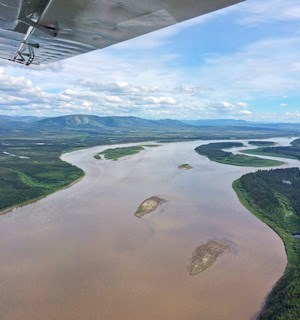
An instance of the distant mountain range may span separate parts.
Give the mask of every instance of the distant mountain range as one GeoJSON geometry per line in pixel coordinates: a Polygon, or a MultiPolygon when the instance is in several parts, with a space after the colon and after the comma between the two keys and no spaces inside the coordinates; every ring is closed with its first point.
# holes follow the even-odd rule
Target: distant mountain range
{"type": "Polygon", "coordinates": [[[196,120],[183,120],[182,122],[186,123],[187,124],[197,126],[246,126],[250,123],[244,120],[226,119],[198,119],[196,120]]]}
{"type": "Polygon", "coordinates": [[[109,130],[110,129],[120,129],[124,128],[128,129],[145,128],[154,128],[170,126],[175,127],[183,127],[188,125],[184,123],[177,120],[163,119],[165,120],[149,120],[131,116],[127,117],[111,116],[106,117],[102,117],[91,115],[68,115],[66,116],[62,116],[51,118],[46,118],[35,122],[34,125],[44,128],[50,129],[51,128],[67,128],[71,129],[86,128],[100,128],[109,130]]]}
{"type": "Polygon", "coordinates": [[[5,122],[3,121],[14,122],[23,122],[28,123],[40,120],[45,118],[46,117],[29,116],[14,116],[0,115],[0,123],[5,122]]]}
{"type": "Polygon", "coordinates": [[[281,129],[279,130],[290,129],[300,129],[300,123],[279,123],[255,122],[242,120],[230,119],[199,119],[197,120],[185,120],[181,121],[183,122],[190,125],[199,126],[211,126],[232,127],[249,127],[258,128],[256,127],[264,128],[281,129]]]}
{"type": "Polygon", "coordinates": [[[174,130],[203,131],[221,129],[233,131],[242,129],[247,131],[258,130],[280,132],[287,134],[300,134],[300,123],[266,123],[252,122],[243,120],[227,119],[218,119],[176,120],[169,119],[153,120],[149,120],[131,116],[126,117],[114,116],[103,117],[92,115],[86,115],[79,114],[45,118],[26,116],[0,116],[0,133],[4,133],[12,130],[19,131],[24,130],[30,132],[36,131],[41,132],[60,132],[63,130],[72,131],[100,133],[119,132],[136,132],[140,130],[147,131],[170,131],[174,130]]]}

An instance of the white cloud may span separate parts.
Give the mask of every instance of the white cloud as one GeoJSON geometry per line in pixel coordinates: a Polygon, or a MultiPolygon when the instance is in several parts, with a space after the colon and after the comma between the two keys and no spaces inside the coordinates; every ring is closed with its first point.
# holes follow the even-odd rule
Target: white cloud
{"type": "Polygon", "coordinates": [[[234,105],[227,102],[222,102],[222,104],[223,108],[227,110],[231,110],[234,109],[234,105]]]}
{"type": "Polygon", "coordinates": [[[235,103],[224,101],[221,103],[217,103],[195,96],[194,93],[202,92],[202,90],[209,93],[213,92],[205,86],[187,86],[173,87],[170,85],[164,89],[165,95],[161,95],[161,90],[154,86],[144,85],[134,85],[126,81],[108,82],[97,82],[81,80],[76,81],[71,84],[72,85],[57,93],[46,93],[40,88],[33,85],[31,81],[26,81],[21,77],[13,77],[6,75],[1,69],[0,76],[0,84],[3,83],[2,90],[9,90],[9,95],[5,96],[1,95],[0,106],[4,100],[6,105],[1,110],[20,113],[30,110],[32,114],[40,114],[41,112],[45,115],[72,113],[81,112],[102,115],[135,115],[143,117],[165,117],[182,118],[207,117],[245,115],[249,115],[250,111],[246,110],[248,105],[244,102],[239,101],[235,103]],[[21,90],[25,84],[25,91],[21,90]],[[29,97],[26,90],[31,93],[29,97]],[[242,108],[244,112],[240,112],[242,108]]]}
{"type": "Polygon", "coordinates": [[[238,114],[243,115],[250,115],[253,113],[251,111],[247,110],[242,110],[238,111],[238,114]]]}
{"type": "Polygon", "coordinates": [[[64,90],[62,93],[63,95],[68,96],[75,96],[79,93],[78,92],[74,90],[67,88],[69,89],[64,90]]]}
{"type": "Polygon", "coordinates": [[[248,106],[248,104],[244,102],[238,102],[237,105],[238,106],[242,108],[247,108],[248,106]]]}
{"type": "Polygon", "coordinates": [[[174,88],[173,91],[174,93],[178,93],[192,95],[197,95],[209,92],[214,91],[214,89],[210,87],[203,85],[199,85],[201,86],[179,86],[174,88]]]}
{"type": "Polygon", "coordinates": [[[300,118],[300,112],[298,111],[294,111],[296,112],[286,112],[285,114],[288,118],[292,119],[296,118],[300,118]]]}
{"type": "Polygon", "coordinates": [[[125,94],[141,94],[145,93],[158,92],[159,90],[157,87],[144,85],[136,85],[128,84],[130,83],[124,81],[108,82],[87,81],[87,80],[80,79],[72,83],[76,87],[86,88],[89,90],[97,92],[107,92],[116,94],[120,95],[125,94]]]}
{"type": "Polygon", "coordinates": [[[264,24],[269,23],[273,21],[300,21],[300,5],[298,0],[270,0],[266,1],[256,0],[246,1],[240,5],[233,8],[241,14],[241,18],[238,19],[238,22],[242,24],[253,25],[264,24]]]}
{"type": "Polygon", "coordinates": [[[170,97],[157,97],[149,96],[145,98],[145,101],[148,103],[159,104],[174,105],[176,104],[176,100],[174,98],[170,97]]]}
{"type": "Polygon", "coordinates": [[[83,107],[88,109],[91,110],[92,104],[92,103],[85,100],[84,100],[82,104],[83,107]]]}
{"type": "Polygon", "coordinates": [[[107,96],[105,97],[106,101],[113,103],[120,103],[124,102],[124,99],[121,98],[117,96],[107,96]]]}
{"type": "Polygon", "coordinates": [[[286,103],[281,103],[280,106],[283,107],[287,107],[289,105],[286,103]]]}
{"type": "Polygon", "coordinates": [[[288,38],[276,38],[258,41],[246,46],[239,51],[232,54],[207,57],[204,66],[198,69],[198,73],[201,74],[202,80],[210,86],[214,87],[215,91],[219,96],[230,97],[237,96],[241,99],[251,99],[251,96],[259,97],[260,96],[283,96],[296,91],[300,91],[300,73],[294,67],[299,63],[300,43],[299,37],[290,37],[288,38]]]}
{"type": "Polygon", "coordinates": [[[36,104],[41,104],[48,103],[51,95],[42,91],[39,87],[34,85],[31,81],[23,77],[16,77],[7,75],[1,67],[0,69],[0,92],[1,98],[0,103],[9,107],[9,105],[23,105],[35,103],[36,104]]]}

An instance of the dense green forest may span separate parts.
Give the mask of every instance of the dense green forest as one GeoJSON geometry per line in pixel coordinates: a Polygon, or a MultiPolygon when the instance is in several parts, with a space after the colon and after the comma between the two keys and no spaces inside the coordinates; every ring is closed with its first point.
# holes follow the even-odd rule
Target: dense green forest
{"type": "Polygon", "coordinates": [[[239,142],[221,142],[217,143],[211,143],[199,146],[195,148],[195,151],[201,155],[207,156],[210,160],[221,163],[226,164],[238,166],[257,167],[267,167],[278,166],[283,164],[283,162],[255,157],[237,154],[232,153],[227,151],[223,151],[222,149],[237,147],[241,147],[244,145],[239,142]]]}
{"type": "Polygon", "coordinates": [[[243,205],[251,211],[255,215],[274,230],[279,235],[283,241],[286,249],[288,260],[288,264],[284,274],[273,289],[268,299],[265,307],[259,318],[261,320],[291,320],[300,319],[300,240],[297,236],[300,231],[300,172],[299,168],[290,168],[288,169],[276,169],[268,171],[258,171],[254,173],[249,173],[244,175],[233,183],[233,187],[243,205]]]}
{"type": "Polygon", "coordinates": [[[259,141],[254,140],[256,141],[251,140],[253,141],[249,141],[247,142],[251,145],[262,147],[267,146],[271,146],[275,145],[275,143],[271,141],[264,141],[258,140],[259,141]]]}
{"type": "MultiPolygon", "coordinates": [[[[34,139],[25,139],[2,139],[0,147],[0,212],[7,208],[25,203],[34,199],[40,198],[68,185],[84,175],[82,170],[72,165],[62,161],[59,157],[63,151],[67,146],[64,140],[59,142],[54,140],[34,139]]],[[[70,145],[69,148],[74,148],[75,146],[70,145]]]]}
{"type": "Polygon", "coordinates": [[[244,150],[243,153],[250,154],[262,155],[267,156],[282,157],[287,158],[296,159],[300,160],[300,138],[299,138],[292,141],[290,146],[285,146],[265,147],[261,147],[256,149],[252,149],[244,150]]]}

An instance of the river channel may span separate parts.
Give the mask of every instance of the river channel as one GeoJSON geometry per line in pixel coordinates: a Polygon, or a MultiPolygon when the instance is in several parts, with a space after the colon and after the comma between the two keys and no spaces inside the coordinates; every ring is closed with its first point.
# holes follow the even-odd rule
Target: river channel
{"type": "MultiPolygon", "coordinates": [[[[286,265],[286,257],[282,241],[272,230],[257,219],[240,204],[231,186],[232,182],[243,174],[258,169],[230,166],[212,162],[194,151],[195,147],[208,141],[163,144],[159,147],[147,148],[139,154],[113,161],[93,159],[93,155],[107,147],[102,146],[77,151],[63,155],[62,159],[83,169],[87,173],[82,180],[68,189],[62,190],[39,201],[14,210],[0,217],[0,284],[0,319],[5,320],[154,320],[246,320],[255,319],[272,287],[283,273],[286,265]],[[220,257],[211,267],[199,274],[192,276],[187,271],[189,260],[196,247],[210,240],[223,240],[234,243],[234,252],[220,257]],[[168,200],[155,211],[139,219],[133,215],[141,202],[153,195],[168,200]],[[189,163],[193,168],[189,170],[178,170],[178,164],[189,163]]],[[[292,139],[274,138],[273,140],[285,146],[292,139]]],[[[288,159],[286,167],[298,165],[298,161],[288,159]]]]}

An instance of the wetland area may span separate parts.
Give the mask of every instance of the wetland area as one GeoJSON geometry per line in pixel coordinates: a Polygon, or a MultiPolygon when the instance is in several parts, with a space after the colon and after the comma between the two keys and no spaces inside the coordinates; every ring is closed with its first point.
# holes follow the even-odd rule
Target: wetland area
{"type": "MultiPolygon", "coordinates": [[[[103,159],[99,161],[93,157],[108,147],[94,147],[65,154],[61,158],[83,169],[86,174],[84,178],[70,188],[62,190],[36,202],[14,210],[0,217],[0,230],[2,237],[0,247],[1,268],[0,275],[2,288],[0,318],[4,320],[27,319],[102,320],[131,320],[135,319],[178,320],[186,319],[193,320],[252,320],[258,315],[270,290],[283,273],[286,265],[286,256],[281,238],[242,206],[231,186],[233,181],[248,172],[255,172],[257,168],[237,167],[213,162],[193,150],[208,141],[194,141],[162,144],[156,148],[146,148],[137,154],[114,161],[103,159]],[[211,254],[209,265],[199,269],[199,257],[204,256],[208,249],[211,254]],[[188,163],[193,170],[178,170],[178,165],[188,163]],[[142,219],[137,219],[135,214],[140,208],[144,214],[142,219]]],[[[273,138],[279,145],[286,145],[293,139],[273,138]]],[[[285,167],[298,166],[297,160],[288,159],[285,167]]]]}

